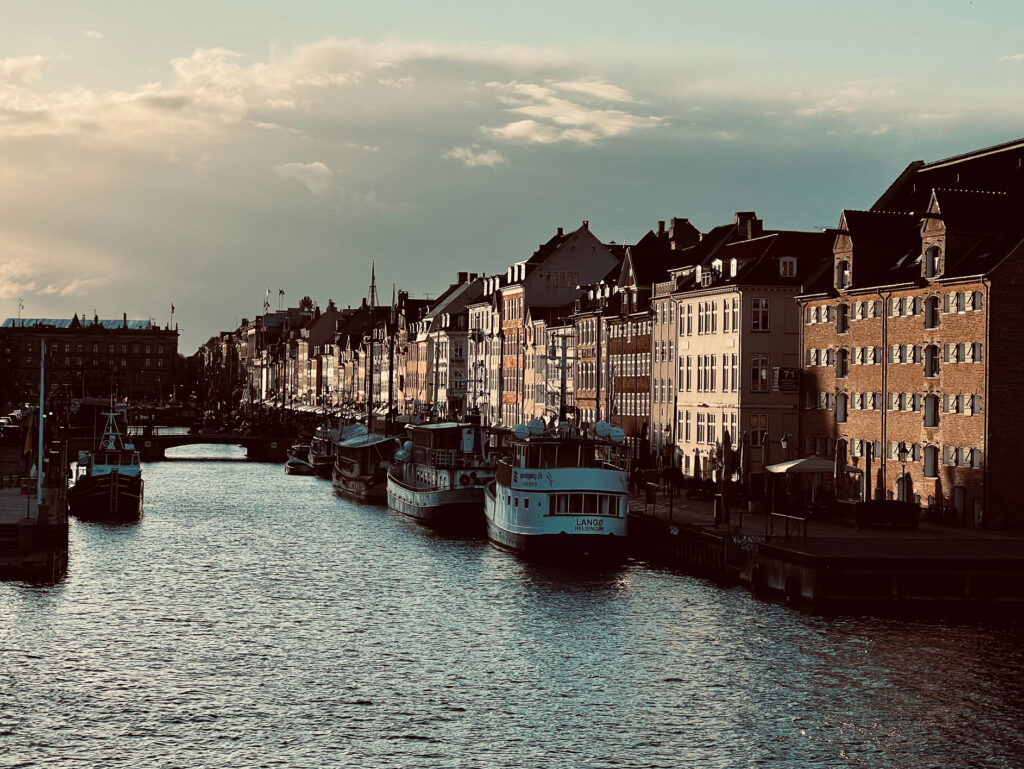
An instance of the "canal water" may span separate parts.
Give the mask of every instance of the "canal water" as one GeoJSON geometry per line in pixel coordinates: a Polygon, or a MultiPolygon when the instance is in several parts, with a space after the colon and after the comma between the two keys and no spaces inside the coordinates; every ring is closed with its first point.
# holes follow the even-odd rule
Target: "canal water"
{"type": "MultiPolygon", "coordinates": [[[[0,583],[0,765],[7,767],[679,767],[1019,767],[1024,765],[1024,634],[1020,625],[972,625],[811,616],[691,577],[631,562],[618,569],[585,573],[524,563],[478,539],[442,538],[389,511],[338,499],[324,480],[285,476],[280,465],[175,461],[146,466],[146,517],[134,527],[71,523],[70,573],[56,586],[0,583]]],[[[196,447],[177,451],[228,457],[238,448],[196,447]]]]}

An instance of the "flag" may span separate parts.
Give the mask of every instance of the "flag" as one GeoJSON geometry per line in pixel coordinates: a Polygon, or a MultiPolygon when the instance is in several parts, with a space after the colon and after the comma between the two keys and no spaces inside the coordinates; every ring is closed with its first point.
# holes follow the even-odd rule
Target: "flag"
{"type": "Polygon", "coordinates": [[[279,296],[282,297],[285,295],[285,292],[283,288],[282,288],[280,289],[279,290],[279,296]]]}
{"type": "Polygon", "coordinates": [[[175,307],[173,303],[171,305],[171,314],[172,316],[175,312],[175,307]]]}

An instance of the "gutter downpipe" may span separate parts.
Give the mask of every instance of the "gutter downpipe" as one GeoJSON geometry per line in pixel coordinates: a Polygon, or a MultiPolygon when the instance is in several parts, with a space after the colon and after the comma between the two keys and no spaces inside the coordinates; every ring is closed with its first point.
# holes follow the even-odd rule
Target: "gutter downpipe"
{"type": "MultiPolygon", "coordinates": [[[[890,309],[890,301],[893,291],[889,290],[886,294],[878,289],[877,293],[882,300],[882,368],[881,377],[882,401],[880,405],[881,415],[881,432],[879,457],[883,488],[883,499],[884,497],[884,490],[887,486],[887,464],[888,454],[886,450],[888,398],[888,390],[887,383],[889,359],[888,332],[888,321],[890,309]]],[[[874,499],[874,479],[869,479],[868,500],[874,499]]]]}
{"type": "Polygon", "coordinates": [[[990,403],[989,399],[990,389],[990,324],[991,302],[991,284],[987,276],[983,276],[981,281],[986,291],[985,297],[984,320],[985,324],[984,335],[984,399],[982,448],[983,452],[983,478],[982,483],[983,503],[981,527],[985,526],[989,519],[990,508],[988,451],[990,423],[990,403]]]}

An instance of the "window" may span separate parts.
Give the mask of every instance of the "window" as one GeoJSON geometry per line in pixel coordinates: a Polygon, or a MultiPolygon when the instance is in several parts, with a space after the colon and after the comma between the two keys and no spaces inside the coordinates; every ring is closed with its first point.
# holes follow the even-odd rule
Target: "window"
{"type": "Polygon", "coordinates": [[[936,478],[938,475],[938,446],[930,445],[925,447],[924,452],[924,476],[927,478],[936,478]]]}
{"type": "Polygon", "coordinates": [[[769,321],[769,298],[754,298],[752,301],[752,331],[763,332],[767,332],[770,330],[769,321]]]}
{"type": "Polygon", "coordinates": [[[779,272],[781,277],[789,278],[796,276],[797,268],[797,261],[795,257],[781,257],[779,265],[779,272]]]}
{"type": "Polygon", "coordinates": [[[849,262],[845,260],[842,260],[837,263],[836,270],[836,289],[845,289],[850,287],[850,266],[849,262]]]}
{"type": "Polygon", "coordinates": [[[702,412],[698,412],[696,420],[696,443],[703,443],[705,436],[705,414],[702,412]]]}
{"type": "Polygon", "coordinates": [[[769,392],[769,356],[766,354],[754,354],[751,358],[751,390],[754,392],[769,392]]]}
{"type": "Polygon", "coordinates": [[[847,420],[848,395],[845,393],[840,393],[836,398],[836,421],[839,423],[845,423],[847,420]]]}
{"type": "Polygon", "coordinates": [[[939,347],[933,344],[928,346],[925,350],[924,371],[925,377],[933,378],[938,377],[940,368],[939,359],[940,354],[939,347]]]}
{"type": "Polygon", "coordinates": [[[838,304],[836,316],[836,330],[838,334],[846,334],[849,330],[849,305],[845,304],[838,304]]]}
{"type": "Polygon", "coordinates": [[[938,246],[931,246],[926,251],[924,261],[925,277],[931,278],[938,277],[940,270],[940,261],[941,255],[938,246]]]}
{"type": "Polygon", "coordinates": [[[924,313],[924,321],[926,329],[934,329],[939,327],[940,323],[940,306],[938,296],[932,295],[925,300],[924,313]]]}
{"type": "Polygon", "coordinates": [[[835,376],[838,378],[847,378],[849,371],[849,351],[845,348],[841,348],[836,352],[835,361],[835,376]]]}
{"type": "Polygon", "coordinates": [[[768,414],[751,414],[751,446],[759,446],[763,444],[768,436],[768,414]]]}

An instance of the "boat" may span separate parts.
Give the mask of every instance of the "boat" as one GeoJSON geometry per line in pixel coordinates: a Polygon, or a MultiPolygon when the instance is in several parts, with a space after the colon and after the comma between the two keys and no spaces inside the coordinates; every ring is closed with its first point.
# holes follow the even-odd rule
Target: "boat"
{"type": "Polygon", "coordinates": [[[395,455],[396,441],[392,436],[368,433],[339,442],[336,447],[336,455],[332,473],[332,482],[337,493],[363,501],[383,503],[386,499],[387,471],[395,455]]]}
{"type": "Polygon", "coordinates": [[[285,473],[291,475],[313,475],[315,472],[314,466],[309,462],[303,459],[299,456],[289,456],[285,464],[285,473]]]}
{"type": "Polygon", "coordinates": [[[338,429],[331,429],[325,424],[318,426],[315,431],[313,439],[309,445],[308,454],[308,462],[313,466],[315,474],[323,478],[332,479],[338,444],[368,432],[366,426],[357,422],[349,424],[339,421],[338,429]]]}
{"type": "Polygon", "coordinates": [[[308,462],[317,476],[325,478],[331,478],[334,464],[336,439],[332,434],[338,431],[332,431],[328,424],[322,423],[316,427],[308,449],[308,462]]]}
{"type": "Polygon", "coordinates": [[[111,522],[129,522],[138,520],[142,516],[144,483],[141,473],[140,453],[132,443],[126,443],[117,423],[118,412],[113,408],[105,414],[107,420],[99,445],[93,449],[80,452],[74,485],[68,492],[69,513],[81,519],[111,522]]]}
{"type": "Polygon", "coordinates": [[[422,523],[439,529],[465,531],[483,530],[484,487],[494,478],[496,464],[487,451],[485,432],[478,424],[454,422],[408,426],[409,441],[396,454],[396,462],[388,469],[387,490],[389,507],[422,523]]]}
{"type": "Polygon", "coordinates": [[[620,560],[625,556],[628,513],[628,476],[622,454],[622,430],[599,421],[592,436],[574,435],[565,422],[556,432],[548,432],[541,421],[535,419],[527,426],[517,424],[510,445],[511,456],[498,461],[495,479],[486,488],[484,498],[488,539],[495,545],[528,557],[604,561],[620,560]]]}

